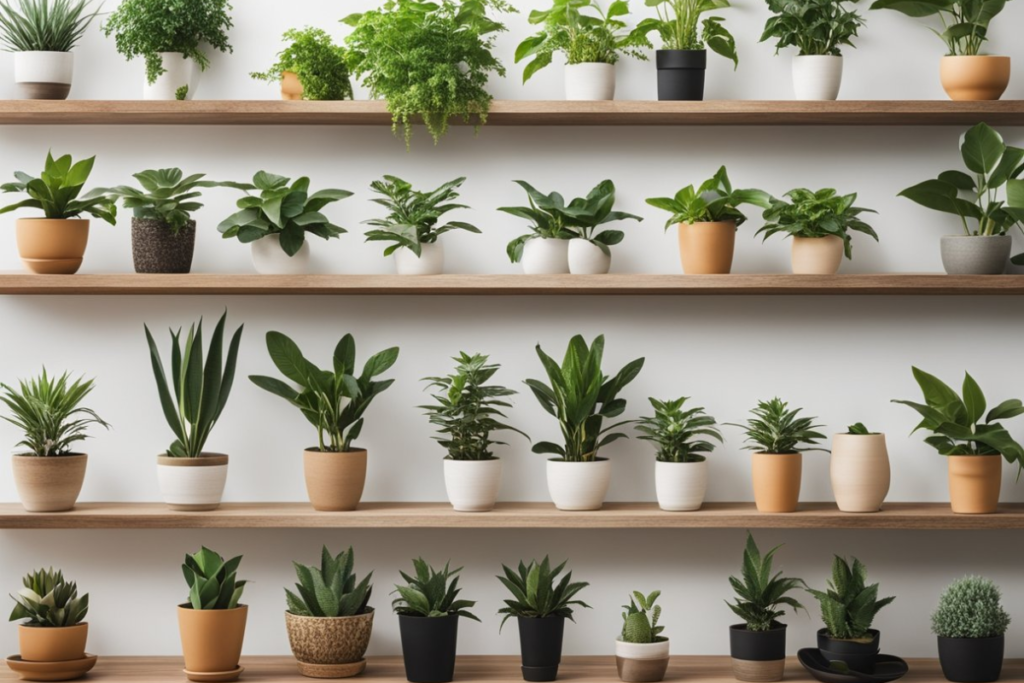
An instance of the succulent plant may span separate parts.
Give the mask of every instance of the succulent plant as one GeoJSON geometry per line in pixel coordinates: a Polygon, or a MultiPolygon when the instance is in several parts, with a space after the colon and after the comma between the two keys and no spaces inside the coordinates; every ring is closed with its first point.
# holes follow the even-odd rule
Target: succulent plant
{"type": "Polygon", "coordinates": [[[347,617],[365,614],[369,611],[368,602],[372,593],[371,572],[358,582],[354,573],[354,552],[351,547],[334,557],[325,545],[322,550],[321,564],[319,568],[293,562],[299,581],[296,585],[298,595],[285,588],[289,613],[300,616],[327,617],[347,617]]]}
{"type": "Polygon", "coordinates": [[[504,615],[501,626],[511,617],[541,618],[550,617],[561,617],[573,620],[573,606],[591,608],[585,602],[572,599],[575,595],[590,584],[583,582],[572,583],[572,571],[567,572],[556,586],[555,580],[565,567],[565,561],[552,570],[548,556],[540,563],[533,561],[527,566],[521,560],[518,567],[518,573],[503,565],[504,576],[497,577],[512,594],[514,598],[504,600],[506,606],[499,610],[499,614],[504,615]]]}
{"type": "Polygon", "coordinates": [[[866,585],[867,569],[857,558],[853,558],[852,565],[840,556],[835,556],[832,568],[832,578],[829,582],[827,591],[807,589],[819,602],[821,607],[822,619],[831,638],[839,640],[861,640],[868,637],[872,621],[880,609],[894,601],[894,596],[877,600],[878,584],[866,585]]]}
{"type": "Polygon", "coordinates": [[[945,590],[940,599],[938,607],[931,617],[933,632],[938,636],[948,638],[990,638],[1004,635],[1011,621],[1010,617],[1002,607],[1000,589],[990,580],[976,576],[966,576],[955,581],[945,590]]]}
{"type": "Polygon", "coordinates": [[[776,546],[762,556],[752,534],[748,533],[743,559],[742,580],[729,576],[729,581],[737,596],[736,603],[727,603],[731,610],[746,622],[747,629],[751,631],[766,631],[772,629],[777,619],[786,612],[779,607],[789,606],[794,612],[804,608],[800,602],[785,594],[804,584],[801,579],[782,576],[782,572],[773,573],[773,557],[781,546],[776,546]]]}
{"type": "Polygon", "coordinates": [[[665,627],[658,624],[662,611],[661,606],[654,604],[662,592],[657,590],[645,596],[638,591],[634,591],[630,600],[630,604],[622,606],[627,611],[622,614],[624,622],[620,640],[629,643],[646,644],[664,641],[668,639],[660,635],[665,627]]]}
{"type": "Polygon", "coordinates": [[[236,609],[247,581],[237,579],[236,573],[243,556],[238,556],[225,562],[221,555],[203,546],[200,551],[192,555],[186,555],[182,570],[189,588],[189,602],[192,608],[198,610],[221,610],[236,609]]]}
{"type": "Polygon", "coordinates": [[[456,615],[480,621],[478,617],[466,610],[476,604],[474,601],[456,599],[461,590],[458,586],[460,568],[451,570],[448,562],[441,571],[435,570],[421,558],[412,561],[417,575],[413,577],[403,572],[399,572],[406,582],[405,586],[397,586],[394,592],[400,596],[391,602],[393,609],[398,615],[424,617],[444,617],[456,615]]]}
{"type": "Polygon", "coordinates": [[[24,625],[39,627],[69,627],[82,623],[88,613],[89,594],[79,597],[76,582],[66,582],[61,571],[50,568],[27,574],[23,580],[24,587],[20,590],[17,596],[11,596],[16,605],[10,616],[9,621],[27,619],[24,625]]]}

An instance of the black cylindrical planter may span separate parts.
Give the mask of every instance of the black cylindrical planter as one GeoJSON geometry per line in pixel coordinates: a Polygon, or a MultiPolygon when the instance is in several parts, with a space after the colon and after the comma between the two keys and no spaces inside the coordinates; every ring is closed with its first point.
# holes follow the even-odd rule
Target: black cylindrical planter
{"type": "Polygon", "coordinates": [[[707,50],[656,50],[656,62],[658,77],[658,100],[663,101],[703,101],[705,81],[707,50]]]}
{"type": "Polygon", "coordinates": [[[132,250],[135,269],[137,273],[190,273],[195,244],[196,222],[191,220],[175,234],[167,224],[153,219],[132,218],[132,250]]]}
{"type": "Polygon", "coordinates": [[[955,683],[991,683],[999,679],[1003,662],[1005,636],[986,638],[950,638],[938,637],[938,647],[940,663],[944,676],[955,683]]]}
{"type": "Polygon", "coordinates": [[[538,682],[554,681],[557,675],[561,657],[565,621],[565,617],[526,618],[518,617],[522,659],[522,673],[525,681],[538,682]]]}
{"type": "Polygon", "coordinates": [[[744,624],[730,625],[730,653],[733,660],[733,671],[736,678],[742,681],[777,681],[783,678],[786,653],[786,625],[776,622],[769,631],[752,631],[744,624]]]}
{"type": "Polygon", "coordinates": [[[401,641],[407,680],[413,683],[447,683],[453,680],[457,648],[458,614],[445,617],[423,617],[399,615],[401,641]]]}
{"type": "Polygon", "coordinates": [[[817,633],[818,648],[828,660],[833,661],[837,660],[845,662],[849,668],[855,671],[872,674],[879,650],[880,632],[869,628],[870,641],[864,643],[847,640],[832,639],[828,634],[827,629],[822,628],[817,633]]]}

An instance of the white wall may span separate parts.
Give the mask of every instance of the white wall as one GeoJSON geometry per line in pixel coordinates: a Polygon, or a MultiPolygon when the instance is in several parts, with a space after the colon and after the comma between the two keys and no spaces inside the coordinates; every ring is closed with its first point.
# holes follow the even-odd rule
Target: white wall
{"type": "MultiPolygon", "coordinates": [[[[231,323],[246,323],[239,374],[273,372],[261,339],[272,328],[292,335],[312,359],[326,362],[337,338],[353,331],[362,357],[389,344],[402,346],[395,387],[373,405],[362,441],[372,452],[366,500],[444,501],[440,450],[415,406],[424,399],[420,377],[448,371],[450,356],[461,350],[486,352],[505,367],[497,377],[511,387],[540,374],[533,343],[558,355],[571,334],[607,334],[609,371],[642,354],[649,365],[627,392],[630,417],[642,413],[648,396],[691,395],[721,421],[741,421],[756,400],[778,394],[820,417],[830,434],[857,420],[889,433],[894,501],[946,501],[945,462],[909,433],[914,414],[888,401],[917,394],[908,368],[915,363],[955,383],[968,368],[995,400],[1019,395],[1024,369],[1000,353],[1012,347],[1024,308],[1017,298],[375,298],[371,297],[7,298],[1,300],[0,380],[8,382],[38,371],[68,369],[99,378],[91,403],[115,427],[87,443],[92,462],[81,500],[157,501],[154,458],[169,442],[152,383],[141,325],[163,330],[229,309],[231,323]]],[[[939,271],[938,236],[956,231],[955,222],[895,197],[899,189],[958,165],[957,128],[650,128],[566,129],[518,128],[456,129],[437,147],[418,129],[411,154],[386,128],[11,128],[0,130],[3,174],[38,170],[47,150],[99,156],[93,182],[111,185],[142,169],[175,165],[216,178],[244,180],[257,170],[312,177],[314,187],[341,187],[358,192],[330,213],[356,234],[313,246],[318,269],[329,272],[390,272],[378,246],[361,243],[359,222],[375,215],[366,189],[370,180],[390,172],[431,187],[459,175],[468,175],[464,198],[475,208],[460,217],[478,223],[485,235],[454,235],[447,242],[453,272],[514,272],[503,247],[524,225],[493,209],[523,201],[513,178],[567,194],[582,194],[606,176],[618,182],[621,208],[647,217],[614,252],[616,272],[678,272],[675,238],[660,229],[665,217],[642,202],[705,178],[724,162],[737,183],[779,193],[804,184],[860,192],[862,204],[876,209],[881,245],[856,237],[856,259],[844,272],[939,271]]],[[[680,653],[727,653],[727,575],[738,570],[744,532],[738,531],[494,532],[302,531],[0,532],[0,592],[14,591],[23,573],[39,565],[59,565],[93,596],[91,650],[103,654],[174,654],[179,652],[173,606],[185,596],[178,565],[184,553],[205,544],[226,553],[245,553],[242,575],[255,580],[245,595],[252,608],[247,654],[286,654],[282,587],[293,582],[291,559],[313,563],[321,544],[356,546],[360,571],[375,570],[379,613],[372,654],[398,653],[397,625],[388,610],[388,589],[413,556],[465,564],[465,597],[477,599],[485,625],[465,625],[460,648],[466,653],[515,653],[515,629],[497,635],[498,565],[538,556],[569,557],[578,577],[594,584],[584,597],[593,605],[569,631],[568,654],[608,653],[620,622],[618,607],[632,588],[665,590],[666,623],[680,653]],[[143,613],[149,629],[135,627],[143,613]]],[[[824,582],[832,553],[856,554],[897,601],[879,617],[886,650],[909,657],[935,654],[927,617],[945,583],[967,572],[985,573],[1003,585],[1010,612],[1024,624],[1024,590],[1016,579],[1024,551],[1011,532],[763,532],[757,534],[762,546],[785,542],[780,566],[818,586],[824,582]]],[[[313,435],[299,413],[241,379],[209,447],[233,455],[227,501],[304,501],[300,454],[313,435]]],[[[871,12],[858,50],[848,51],[844,98],[943,99],[936,72],[943,46],[919,23],[897,14],[871,12]]],[[[215,56],[197,96],[235,99],[276,97],[276,88],[249,80],[246,74],[270,64],[282,29],[309,23],[345,35],[335,18],[375,3],[290,2],[247,0],[235,4],[234,56],[215,56]]],[[[756,42],[767,12],[762,3],[746,0],[724,14],[740,45],[741,65],[734,73],[723,59],[711,58],[708,98],[790,98],[789,59],[756,42]]],[[[141,92],[142,65],[124,63],[107,40],[94,30],[79,49],[74,98],[133,99],[141,92]]],[[[233,209],[234,193],[214,190],[201,214],[195,271],[250,272],[246,247],[219,239],[214,226],[233,209]]],[[[611,500],[653,500],[653,459],[649,446],[633,439],[608,448],[616,468],[611,500]]],[[[713,457],[710,501],[750,500],[748,459],[736,429],[727,430],[727,444],[713,457]]],[[[505,455],[504,500],[546,500],[544,462],[519,441],[505,455]]],[[[96,224],[83,273],[131,271],[128,217],[115,228],[96,224]]],[[[754,241],[757,218],[740,232],[736,272],[788,271],[788,243],[754,241]]],[[[522,88],[519,68],[510,64],[510,77],[492,85],[497,98],[560,99],[561,69],[553,65],[522,88]]],[[[653,65],[628,62],[619,66],[620,98],[651,99],[654,91],[653,65]]],[[[510,417],[536,439],[556,437],[557,428],[525,393],[510,417]]],[[[827,455],[808,455],[803,499],[829,500],[827,455]]],[[[1024,5],[1011,3],[994,29],[994,50],[1005,52],[1024,17],[1024,5]]],[[[529,29],[524,14],[542,3],[529,1],[498,44],[505,61],[529,29]]],[[[791,618],[790,651],[812,642],[818,612],[791,618]]],[[[5,216],[0,270],[19,270],[10,217],[5,216]]],[[[0,96],[11,96],[10,58],[0,59],[0,96]]],[[[15,652],[15,628],[0,628],[0,651],[15,652]]],[[[1002,499],[1024,501],[1008,470],[1002,499]]],[[[0,502],[17,500],[12,480],[1,477],[0,502]]],[[[0,443],[13,446],[19,435],[0,423],[0,443]]],[[[1006,97],[1024,97],[1024,79],[1016,79],[1006,97]]],[[[1008,655],[1024,656],[1019,638],[1010,638],[1008,655]]],[[[1024,144],[1024,134],[1005,128],[1009,141],[1024,144]]]]}

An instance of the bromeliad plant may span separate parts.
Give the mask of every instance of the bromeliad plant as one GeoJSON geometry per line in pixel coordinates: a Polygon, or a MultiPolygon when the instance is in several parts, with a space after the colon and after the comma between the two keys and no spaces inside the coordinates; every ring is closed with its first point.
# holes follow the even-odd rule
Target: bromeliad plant
{"type": "Polygon", "coordinates": [[[752,534],[748,533],[743,559],[742,570],[742,579],[729,576],[729,582],[736,594],[736,601],[732,603],[726,602],[730,609],[745,622],[747,629],[751,631],[768,631],[775,627],[778,619],[785,614],[785,607],[790,607],[794,612],[805,608],[799,601],[786,594],[805,585],[802,579],[783,577],[781,571],[773,574],[773,563],[774,555],[782,546],[776,546],[762,556],[752,534]]]}
{"type": "Polygon", "coordinates": [[[849,232],[854,231],[866,234],[878,241],[878,236],[872,227],[859,218],[865,213],[878,213],[870,209],[854,206],[858,194],[839,195],[835,189],[824,189],[816,191],[801,188],[785,193],[790,201],[774,198],[763,214],[766,224],[757,231],[756,235],[764,234],[764,240],[778,233],[792,237],[815,238],[834,236],[842,239],[846,259],[852,259],[852,241],[849,232]]]}
{"type": "Polygon", "coordinates": [[[629,605],[622,605],[626,611],[622,615],[624,622],[620,638],[623,643],[649,644],[669,640],[660,634],[664,631],[664,626],[658,624],[662,612],[661,605],[654,605],[661,592],[657,590],[645,596],[638,591],[633,591],[629,605]]]}
{"type": "Polygon", "coordinates": [[[69,52],[74,49],[101,9],[88,12],[93,0],[19,0],[16,8],[10,0],[2,0],[0,4],[0,42],[8,52],[69,52]]]}
{"type": "MultiPolygon", "coordinates": [[[[797,47],[799,56],[841,56],[842,46],[855,47],[851,39],[857,37],[859,28],[864,25],[864,18],[855,11],[845,7],[846,0],[767,0],[768,7],[774,14],[766,23],[760,42],[775,39],[776,54],[785,47],[797,47]]],[[[849,0],[855,3],[859,0],[849,0]]]]}
{"type": "Polygon", "coordinates": [[[40,570],[27,574],[23,579],[23,587],[16,596],[10,596],[16,603],[8,621],[26,620],[24,626],[50,628],[59,628],[75,626],[83,622],[88,612],[89,602],[88,593],[79,597],[76,583],[65,580],[61,570],[40,570]]]}
{"type": "Polygon", "coordinates": [[[738,207],[745,204],[766,208],[770,206],[771,195],[761,190],[753,189],[734,189],[727,172],[726,167],[722,166],[713,177],[707,180],[696,190],[692,184],[682,189],[673,197],[646,199],[647,204],[673,214],[665,224],[666,229],[676,224],[691,224],[713,222],[733,222],[738,227],[748,220],[738,207]]]}
{"type": "Polygon", "coordinates": [[[336,45],[324,30],[312,27],[301,29],[290,29],[283,34],[283,39],[291,43],[278,54],[276,62],[264,72],[254,72],[249,75],[254,79],[274,83],[280,82],[284,71],[296,73],[303,88],[302,96],[304,100],[325,101],[349,100],[353,98],[353,91],[344,48],[336,45]]]}
{"type": "Polygon", "coordinates": [[[572,582],[572,571],[568,571],[556,584],[556,580],[566,566],[567,561],[552,569],[548,556],[540,563],[533,561],[528,565],[520,561],[517,572],[503,565],[504,575],[496,576],[514,597],[504,600],[505,606],[497,612],[503,616],[499,631],[509,618],[545,618],[550,617],[567,618],[573,621],[574,606],[590,609],[589,605],[575,597],[578,593],[590,584],[583,582],[572,582]]]}
{"type": "Polygon", "coordinates": [[[684,410],[684,405],[690,398],[682,397],[676,400],[662,401],[652,398],[648,399],[655,411],[655,416],[640,417],[635,428],[642,434],[637,438],[654,443],[657,449],[657,460],[676,463],[699,462],[706,460],[705,454],[712,452],[716,446],[708,439],[723,441],[714,418],[705,414],[703,407],[697,407],[684,410]]]}
{"type": "Polygon", "coordinates": [[[914,18],[938,16],[941,21],[943,31],[930,29],[947,45],[947,56],[978,56],[988,36],[989,23],[1005,8],[1005,0],[877,0],[871,5],[871,9],[892,9],[914,18]]]}
{"type": "Polygon", "coordinates": [[[8,408],[11,414],[3,418],[23,431],[24,437],[16,446],[28,449],[27,455],[38,457],[63,456],[72,454],[73,445],[88,438],[87,429],[90,425],[97,424],[109,429],[110,425],[104,421],[91,409],[80,406],[82,402],[94,389],[94,381],[81,378],[73,381],[68,372],[58,377],[50,377],[44,367],[40,376],[29,380],[21,380],[17,389],[0,383],[0,399],[8,408]]]}
{"type": "Polygon", "coordinates": [[[403,247],[413,252],[417,257],[421,256],[423,244],[434,244],[442,234],[455,230],[463,230],[474,233],[481,232],[475,225],[459,221],[450,221],[442,225],[438,225],[441,217],[450,211],[471,208],[454,202],[459,196],[457,191],[465,181],[464,177],[450,181],[429,192],[414,190],[411,184],[395,176],[385,175],[384,179],[371,183],[371,190],[382,196],[371,201],[386,208],[389,213],[385,218],[367,220],[363,223],[377,228],[366,233],[366,241],[394,242],[384,250],[386,257],[403,247]]]}
{"type": "Polygon", "coordinates": [[[1011,619],[1001,604],[1001,591],[991,580],[976,576],[966,576],[955,581],[946,588],[941,597],[937,608],[931,616],[932,632],[942,638],[973,639],[1002,637],[1008,629],[1011,619]]]}
{"type": "Polygon", "coordinates": [[[434,618],[457,615],[480,622],[479,618],[467,610],[475,605],[475,601],[461,600],[457,598],[462,589],[458,588],[460,568],[452,570],[448,562],[440,572],[436,570],[421,558],[412,561],[417,575],[413,576],[399,571],[406,585],[397,585],[392,593],[399,596],[392,601],[394,613],[405,616],[434,618]]]}
{"type": "Polygon", "coordinates": [[[821,608],[821,615],[829,637],[836,640],[871,641],[869,631],[874,618],[881,609],[895,600],[895,596],[877,600],[878,584],[866,585],[867,569],[858,559],[853,558],[852,566],[843,557],[835,556],[833,561],[832,576],[826,591],[807,588],[808,592],[818,600],[821,608]]]}
{"type": "Polygon", "coordinates": [[[4,193],[28,194],[28,199],[0,208],[0,215],[22,208],[32,208],[41,210],[47,219],[76,219],[84,214],[103,220],[112,225],[116,223],[116,208],[114,199],[108,196],[103,189],[97,189],[83,195],[82,191],[94,166],[95,156],[75,163],[69,154],[56,159],[48,152],[43,172],[36,178],[22,172],[15,172],[16,182],[3,184],[0,189],[4,193]]]}
{"type": "Polygon", "coordinates": [[[129,186],[120,186],[103,190],[106,194],[113,198],[122,200],[124,208],[132,210],[135,218],[157,221],[168,228],[175,235],[190,222],[193,213],[204,206],[195,200],[202,196],[197,188],[219,187],[221,182],[203,180],[206,174],[195,174],[185,177],[180,169],[176,168],[169,169],[149,170],[134,174],[142,189],[129,186]]]}
{"type": "Polygon", "coordinates": [[[372,571],[358,582],[354,572],[354,552],[351,547],[335,556],[324,545],[319,568],[292,562],[299,580],[295,585],[297,594],[285,588],[288,610],[292,615],[316,617],[348,617],[366,614],[372,610],[368,605],[372,592],[372,571]]]}
{"type": "Polygon", "coordinates": [[[647,36],[652,31],[658,32],[665,50],[703,50],[707,48],[734,62],[734,66],[738,66],[738,57],[734,38],[722,24],[724,20],[717,16],[701,17],[706,14],[731,7],[729,0],[644,0],[647,6],[656,8],[658,18],[651,18],[641,21],[634,31],[635,35],[647,36]]]}
{"type": "Polygon", "coordinates": [[[189,589],[188,603],[194,610],[227,610],[237,608],[247,581],[237,579],[237,570],[243,558],[238,556],[225,562],[222,556],[203,546],[200,551],[194,554],[186,554],[182,570],[189,589]]]}
{"type": "Polygon", "coordinates": [[[799,417],[800,408],[789,409],[789,404],[776,397],[768,401],[759,401],[757,407],[750,411],[753,417],[744,424],[726,423],[744,430],[748,445],[746,449],[771,454],[789,454],[807,451],[828,451],[813,447],[821,440],[826,439],[825,435],[813,430],[821,427],[812,423],[817,418],[799,417]]]}

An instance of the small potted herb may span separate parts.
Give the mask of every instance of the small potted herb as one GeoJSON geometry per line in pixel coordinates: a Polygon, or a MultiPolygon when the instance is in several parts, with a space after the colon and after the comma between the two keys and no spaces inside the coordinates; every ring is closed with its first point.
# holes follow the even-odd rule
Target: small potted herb
{"type": "MultiPolygon", "coordinates": [[[[23,586],[12,598],[16,604],[10,616],[10,621],[24,621],[18,626],[20,651],[20,661],[27,663],[60,663],[80,676],[93,667],[97,658],[85,656],[89,625],[84,621],[89,609],[89,594],[78,596],[77,583],[65,580],[62,571],[50,569],[37,570],[26,575],[23,580],[23,586]]],[[[35,680],[29,676],[25,676],[25,680],[35,680]]],[[[12,664],[13,657],[7,663],[12,664]]]]}
{"type": "Polygon", "coordinates": [[[848,427],[848,432],[833,435],[830,465],[830,474],[833,492],[839,509],[844,512],[857,513],[874,513],[879,511],[890,487],[890,465],[884,434],[870,431],[863,423],[857,423],[848,427]]]}
{"type": "Polygon", "coordinates": [[[565,568],[566,561],[552,569],[548,556],[540,563],[533,561],[528,565],[520,561],[516,572],[503,564],[503,574],[497,577],[513,596],[504,600],[505,605],[497,612],[503,616],[499,631],[510,618],[515,617],[518,623],[522,661],[523,680],[537,682],[554,681],[557,677],[561,656],[566,617],[573,621],[574,607],[591,608],[575,596],[590,584],[572,581],[572,571],[568,571],[556,584],[556,580],[565,568]]]}
{"type": "Polygon", "coordinates": [[[1001,604],[1001,591],[992,581],[978,576],[966,576],[951,583],[941,596],[938,607],[931,616],[932,630],[937,637],[940,666],[946,679],[955,683],[990,683],[999,680],[1004,657],[1005,635],[1011,620],[1001,604]]]}
{"type": "Polygon", "coordinates": [[[668,638],[661,635],[665,627],[658,624],[662,611],[661,606],[654,604],[662,591],[654,591],[646,596],[635,590],[630,598],[630,605],[624,605],[622,633],[615,643],[616,661],[617,669],[620,679],[628,683],[655,683],[664,679],[670,659],[670,643],[668,638]]]}
{"type": "Polygon", "coordinates": [[[264,72],[256,72],[249,74],[253,79],[280,84],[281,98],[285,100],[336,101],[353,99],[353,93],[350,76],[346,61],[344,48],[336,45],[325,31],[318,28],[308,27],[304,29],[290,29],[283,34],[283,39],[289,41],[289,45],[277,55],[277,62],[264,72]]]}
{"type": "Polygon", "coordinates": [[[242,671],[239,661],[242,650],[248,610],[247,605],[239,604],[247,581],[237,579],[237,570],[242,560],[241,556],[225,561],[221,555],[203,546],[196,554],[186,554],[182,570],[189,589],[188,601],[178,606],[178,618],[184,658],[186,676],[192,681],[206,681],[212,673],[225,681],[236,680],[242,671]]]}

